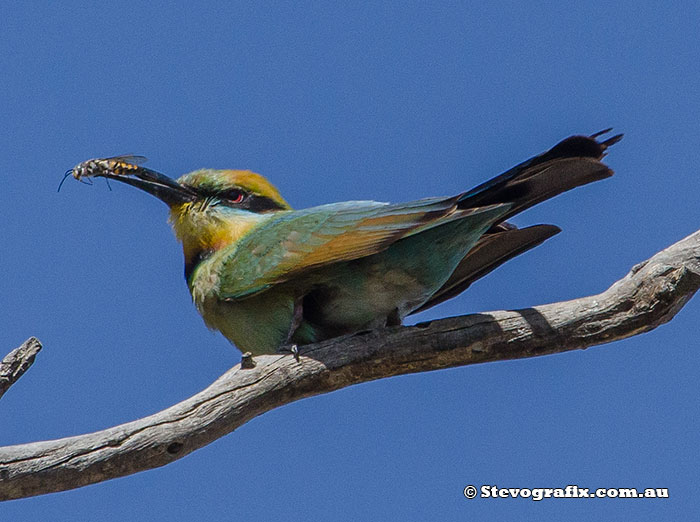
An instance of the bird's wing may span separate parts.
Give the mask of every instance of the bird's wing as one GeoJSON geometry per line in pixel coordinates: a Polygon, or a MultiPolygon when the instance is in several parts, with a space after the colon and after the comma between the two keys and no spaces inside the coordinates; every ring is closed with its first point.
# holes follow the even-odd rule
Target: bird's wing
{"type": "Polygon", "coordinates": [[[474,214],[484,214],[484,222],[494,223],[510,206],[502,204],[465,210],[457,208],[458,196],[449,198],[433,198],[401,204],[391,204],[363,201],[330,204],[299,211],[280,213],[252,231],[236,244],[222,251],[217,272],[219,277],[218,294],[222,299],[239,299],[264,290],[274,284],[286,281],[308,270],[332,263],[356,259],[380,252],[399,239],[437,225],[474,214]]]}
{"type": "Polygon", "coordinates": [[[410,314],[417,313],[428,309],[463,292],[475,281],[483,277],[507,261],[533,248],[561,231],[558,227],[551,225],[536,225],[520,229],[508,224],[502,224],[494,227],[482,236],[471,250],[466,255],[443,286],[422,305],[410,314]]]}

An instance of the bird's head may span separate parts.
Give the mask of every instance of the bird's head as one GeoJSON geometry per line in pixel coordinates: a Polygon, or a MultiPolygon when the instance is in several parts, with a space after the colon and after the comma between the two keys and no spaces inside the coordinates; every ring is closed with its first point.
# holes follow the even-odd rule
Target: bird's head
{"type": "Polygon", "coordinates": [[[272,184],[259,174],[242,170],[222,170],[202,169],[187,174],[177,179],[176,183],[184,189],[183,194],[193,195],[176,201],[166,201],[170,208],[170,220],[177,238],[182,242],[187,263],[192,263],[195,258],[207,253],[218,250],[238,240],[260,221],[261,215],[286,210],[291,208],[272,184]]]}
{"type": "Polygon", "coordinates": [[[88,160],[69,171],[75,178],[103,177],[119,181],[139,188],[155,196],[167,204],[170,209],[170,220],[176,236],[183,244],[186,267],[192,267],[205,256],[237,241],[270,213],[292,209],[274,186],[261,175],[245,170],[225,170],[203,169],[186,174],[176,180],[154,171],[137,165],[130,156],[104,159],[88,160]]]}

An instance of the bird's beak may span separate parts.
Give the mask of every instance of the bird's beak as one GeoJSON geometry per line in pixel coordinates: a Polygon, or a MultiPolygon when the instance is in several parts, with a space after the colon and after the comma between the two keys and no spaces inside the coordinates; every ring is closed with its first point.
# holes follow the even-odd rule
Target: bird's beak
{"type": "Polygon", "coordinates": [[[78,165],[69,172],[78,180],[94,177],[102,177],[122,182],[133,186],[155,196],[170,206],[193,201],[197,198],[197,194],[192,188],[185,186],[166,176],[150,169],[131,163],[121,158],[106,158],[89,160],[78,165]]]}
{"type": "Polygon", "coordinates": [[[138,188],[158,198],[169,206],[194,201],[196,198],[196,193],[191,189],[180,184],[176,181],[164,175],[157,172],[139,167],[138,170],[132,173],[128,176],[120,175],[111,175],[105,174],[104,177],[120,181],[138,188]]]}

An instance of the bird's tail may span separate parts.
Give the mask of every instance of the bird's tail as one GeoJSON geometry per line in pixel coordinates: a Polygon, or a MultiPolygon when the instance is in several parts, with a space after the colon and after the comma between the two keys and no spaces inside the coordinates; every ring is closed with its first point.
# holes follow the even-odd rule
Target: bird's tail
{"type": "Polygon", "coordinates": [[[591,136],[573,136],[564,140],[548,151],[532,158],[514,167],[502,174],[464,193],[459,200],[459,207],[470,208],[500,203],[513,203],[510,211],[505,215],[504,220],[538,203],[579,186],[612,176],[613,172],[600,161],[605,155],[608,148],[622,139],[622,134],[615,135],[603,141],[596,139],[612,129],[607,129],[591,136]]]}
{"type": "Polygon", "coordinates": [[[458,206],[465,209],[501,203],[511,203],[511,207],[500,222],[492,226],[466,255],[445,284],[426,302],[412,313],[425,310],[461,293],[474,282],[510,259],[538,245],[561,231],[555,225],[537,225],[520,229],[504,220],[538,203],[579,186],[612,176],[613,171],[600,161],[605,155],[608,148],[622,139],[622,134],[615,135],[603,141],[596,139],[612,130],[607,129],[591,136],[573,136],[564,140],[548,151],[523,162],[502,174],[464,193],[458,200],[458,206]]]}

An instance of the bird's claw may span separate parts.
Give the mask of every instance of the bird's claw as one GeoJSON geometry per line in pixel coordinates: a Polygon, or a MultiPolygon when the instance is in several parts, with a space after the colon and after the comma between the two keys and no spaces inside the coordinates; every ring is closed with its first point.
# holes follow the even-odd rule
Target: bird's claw
{"type": "Polygon", "coordinates": [[[278,348],[278,353],[284,353],[288,352],[292,354],[297,362],[301,361],[300,360],[300,356],[298,347],[295,343],[290,345],[286,345],[280,346],[279,350],[278,348]]]}

